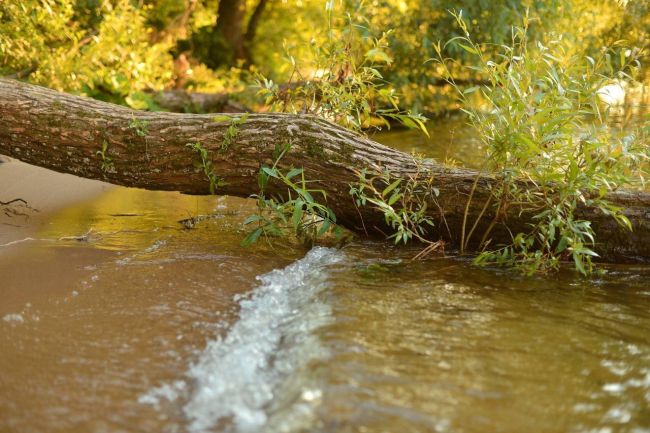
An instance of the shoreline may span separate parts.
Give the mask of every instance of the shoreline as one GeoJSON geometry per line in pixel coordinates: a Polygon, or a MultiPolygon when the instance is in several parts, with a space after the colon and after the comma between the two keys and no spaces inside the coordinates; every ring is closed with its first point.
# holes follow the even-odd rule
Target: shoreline
{"type": "Polygon", "coordinates": [[[16,199],[21,199],[26,201],[29,208],[22,206],[15,209],[25,215],[10,215],[0,212],[0,246],[6,246],[0,249],[0,254],[14,245],[20,244],[22,240],[28,238],[38,231],[53,213],[72,204],[93,198],[115,187],[105,182],[81,178],[68,174],[64,174],[34,166],[0,155],[0,200],[5,202],[16,199]]]}

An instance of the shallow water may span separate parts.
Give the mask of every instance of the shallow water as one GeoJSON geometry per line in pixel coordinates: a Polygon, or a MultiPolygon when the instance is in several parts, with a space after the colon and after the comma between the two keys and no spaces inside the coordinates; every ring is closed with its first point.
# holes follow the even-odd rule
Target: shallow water
{"type": "MultiPolygon", "coordinates": [[[[342,249],[293,247],[276,249],[263,245],[250,249],[240,247],[242,220],[254,210],[252,201],[117,188],[23,224],[20,242],[0,247],[0,432],[378,432],[650,432],[650,268],[610,266],[603,276],[585,279],[568,270],[553,277],[524,278],[503,271],[477,269],[461,259],[440,257],[412,263],[416,250],[395,248],[384,243],[356,242],[342,249]],[[177,221],[199,213],[215,215],[188,231],[177,221]]],[[[421,144],[431,156],[446,155],[471,164],[472,139],[442,151],[440,145],[421,144]]],[[[434,139],[441,143],[451,142],[442,127],[434,139]]],[[[0,231],[18,230],[11,226],[0,226],[0,231]]]]}

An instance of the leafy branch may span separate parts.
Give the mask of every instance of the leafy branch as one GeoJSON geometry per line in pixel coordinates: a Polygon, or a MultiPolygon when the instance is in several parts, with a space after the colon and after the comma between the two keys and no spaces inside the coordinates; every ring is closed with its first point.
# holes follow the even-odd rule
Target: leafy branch
{"type": "Polygon", "coordinates": [[[434,181],[433,176],[425,176],[423,172],[419,170],[416,174],[410,175],[406,178],[392,176],[388,170],[381,173],[370,173],[366,170],[362,170],[359,174],[359,182],[351,186],[349,192],[358,207],[371,205],[384,214],[386,224],[394,232],[387,237],[394,240],[395,244],[405,243],[416,240],[426,245],[425,249],[416,257],[421,258],[432,252],[444,249],[444,242],[440,240],[431,240],[427,238],[427,227],[435,227],[434,221],[427,211],[430,203],[437,203],[437,198],[440,194],[439,189],[433,185],[434,181]]]}
{"type": "Polygon", "coordinates": [[[293,235],[306,242],[313,243],[319,238],[330,232],[340,239],[344,232],[336,223],[336,214],[328,207],[314,199],[319,196],[326,201],[327,195],[324,190],[311,188],[309,184],[315,182],[306,180],[304,168],[292,168],[285,172],[278,167],[278,163],[292,146],[288,143],[283,146],[276,147],[276,158],[272,166],[262,166],[258,175],[258,182],[261,192],[251,197],[256,198],[259,212],[248,217],[243,224],[253,226],[241,244],[247,246],[258,241],[262,235],[267,239],[271,237],[285,237],[293,235]],[[286,197],[268,196],[268,186],[272,180],[284,187],[286,197]]]}

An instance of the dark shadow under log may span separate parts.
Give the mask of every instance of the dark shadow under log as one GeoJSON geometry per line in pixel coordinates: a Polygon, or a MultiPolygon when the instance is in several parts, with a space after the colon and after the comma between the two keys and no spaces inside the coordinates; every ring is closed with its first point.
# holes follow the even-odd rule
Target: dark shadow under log
{"type": "MultiPolygon", "coordinates": [[[[430,176],[440,195],[428,208],[437,225],[428,232],[432,240],[442,239],[454,245],[459,244],[468,197],[476,181],[476,189],[468,208],[467,229],[473,225],[491,194],[492,177],[471,170],[450,168],[431,161],[418,161],[408,154],[381,145],[317,117],[283,114],[252,114],[239,127],[235,138],[225,147],[224,138],[232,123],[227,117],[208,115],[142,112],[90,99],[74,96],[11,80],[0,79],[0,153],[46,168],[87,178],[104,180],[115,184],[154,190],[172,190],[190,194],[209,194],[209,183],[204,174],[194,166],[199,156],[185,144],[200,142],[209,153],[216,173],[226,184],[217,189],[218,194],[246,197],[258,192],[257,175],[262,164],[272,165],[275,147],[291,141],[292,148],[281,161],[281,167],[302,167],[315,188],[321,188],[327,192],[327,205],[335,211],[340,224],[358,233],[380,233],[386,231],[383,215],[369,207],[357,208],[349,193],[350,185],[358,182],[358,172],[363,169],[381,172],[387,169],[393,177],[430,176]]],[[[619,226],[612,218],[591,207],[580,208],[579,217],[591,220],[597,237],[596,250],[604,260],[612,262],[650,262],[650,195],[642,192],[618,191],[609,194],[608,200],[624,209],[634,228],[633,233],[619,226]]],[[[498,218],[498,223],[491,232],[492,245],[511,242],[511,233],[526,231],[531,215],[514,208],[498,218]]],[[[495,216],[490,205],[476,225],[475,233],[482,234],[495,216]]],[[[476,247],[480,236],[475,234],[468,247],[476,247]]]]}

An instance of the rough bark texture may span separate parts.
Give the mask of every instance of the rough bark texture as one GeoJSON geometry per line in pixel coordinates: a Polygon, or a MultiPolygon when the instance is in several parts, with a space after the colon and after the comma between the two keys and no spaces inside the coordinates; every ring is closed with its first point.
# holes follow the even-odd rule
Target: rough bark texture
{"type": "MultiPolygon", "coordinates": [[[[291,141],[292,146],[281,162],[282,167],[303,167],[308,178],[316,181],[313,186],[328,191],[327,203],[336,213],[341,224],[359,233],[386,231],[382,215],[369,207],[357,208],[349,194],[350,185],[358,182],[358,171],[364,168],[379,171],[388,170],[395,176],[406,178],[417,173],[433,177],[433,185],[441,191],[436,202],[431,202],[428,209],[437,222],[430,234],[433,240],[442,239],[457,245],[461,237],[465,207],[478,173],[471,170],[448,168],[433,162],[418,162],[408,155],[376,143],[319,118],[284,114],[251,114],[228,146],[224,146],[224,137],[232,122],[208,115],[138,112],[123,107],[61,93],[11,80],[0,79],[0,153],[53,170],[127,186],[158,190],[174,190],[189,194],[209,194],[209,184],[204,174],[193,166],[200,157],[185,144],[200,142],[210,154],[216,173],[226,184],[218,189],[219,194],[245,197],[258,191],[257,174],[261,165],[273,163],[273,153],[277,146],[291,141]],[[106,142],[104,157],[99,153],[106,142]]],[[[611,218],[588,206],[580,210],[580,216],[591,220],[597,236],[596,251],[606,260],[614,262],[650,261],[650,194],[621,191],[610,194],[611,201],[623,207],[634,228],[634,233],[621,228],[611,218]]],[[[531,216],[512,207],[507,214],[499,216],[498,223],[491,232],[492,244],[509,243],[512,233],[525,230],[531,216]]],[[[466,231],[473,226],[490,195],[491,177],[480,175],[469,208],[466,231]]],[[[492,205],[478,222],[470,247],[475,246],[494,216],[492,205]]],[[[283,190],[276,186],[276,194],[283,190]]]]}

